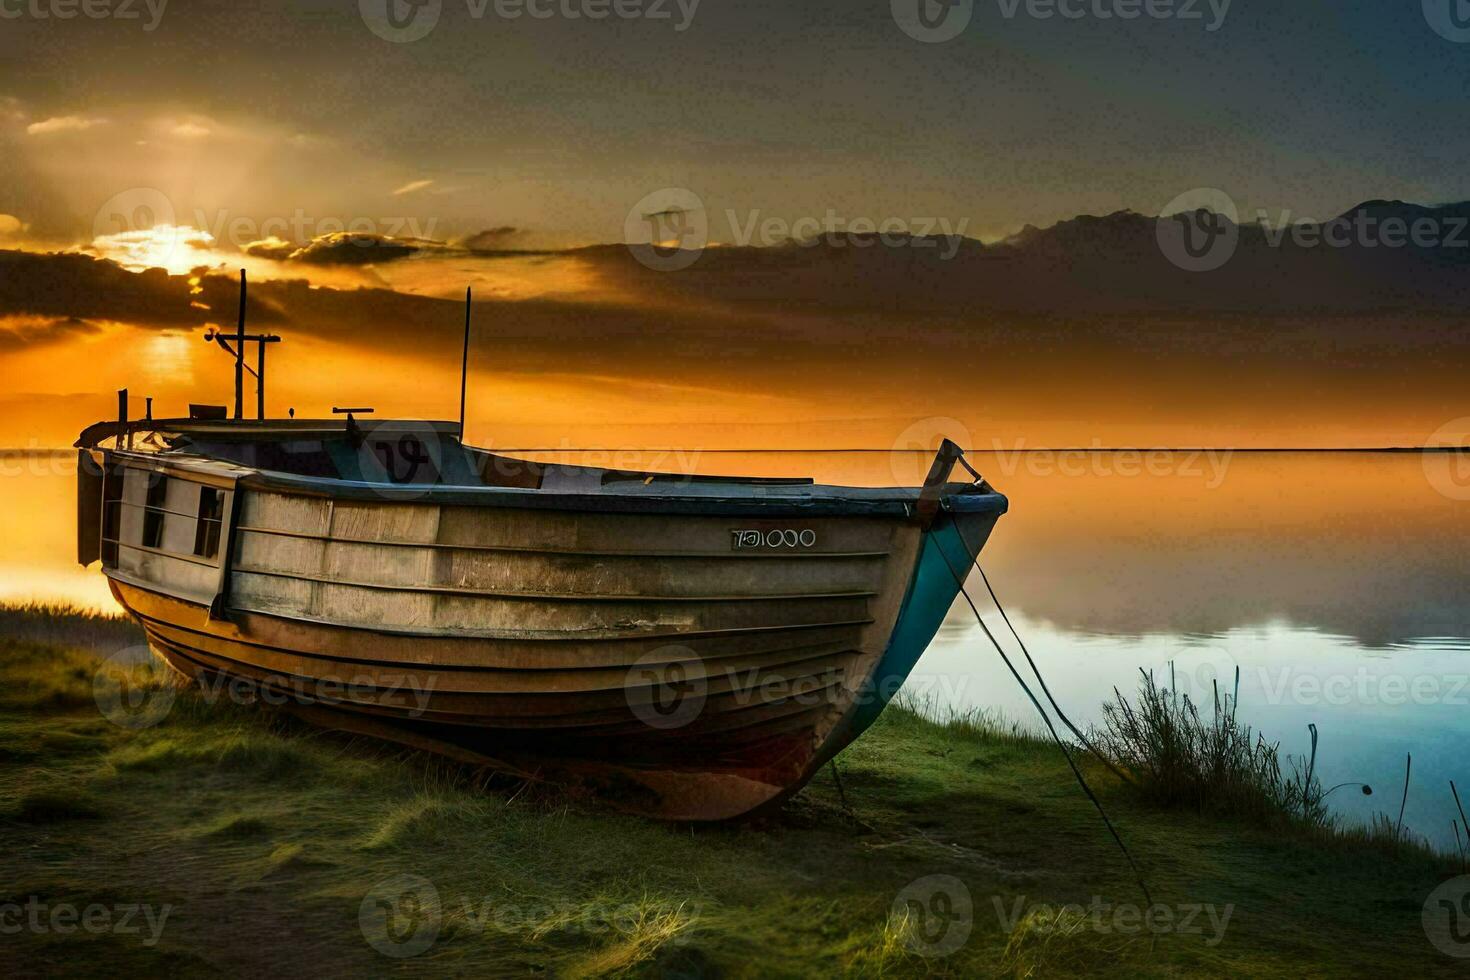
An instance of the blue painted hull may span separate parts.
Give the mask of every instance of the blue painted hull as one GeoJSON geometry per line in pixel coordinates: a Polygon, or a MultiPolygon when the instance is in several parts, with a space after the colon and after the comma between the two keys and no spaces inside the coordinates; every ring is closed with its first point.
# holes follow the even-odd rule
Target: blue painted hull
{"type": "Polygon", "coordinates": [[[916,565],[888,646],[857,702],[824,748],[820,764],[830,759],[870,727],[897,693],[936,634],[960,590],[961,585],[1006,507],[1002,497],[1002,507],[973,511],[946,509],[926,532],[916,565]]]}

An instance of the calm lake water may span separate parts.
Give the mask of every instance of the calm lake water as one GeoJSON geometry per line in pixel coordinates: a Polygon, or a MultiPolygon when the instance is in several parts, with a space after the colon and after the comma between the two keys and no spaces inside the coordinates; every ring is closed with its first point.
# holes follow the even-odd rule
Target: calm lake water
{"type": "MultiPolygon", "coordinates": [[[[1211,680],[1241,677],[1240,716],[1294,756],[1309,750],[1308,723],[1319,729],[1318,771],[1325,785],[1361,780],[1375,787],[1371,798],[1348,786],[1330,798],[1346,820],[1364,820],[1379,811],[1398,817],[1407,753],[1413,753],[1413,776],[1404,823],[1443,847],[1454,847],[1449,779],[1470,791],[1470,478],[1464,457],[1336,453],[1210,455],[1016,452],[971,452],[971,460],[1012,502],[981,560],[1059,701],[1077,723],[1096,722],[1115,685],[1127,695],[1137,689],[1139,667],[1165,677],[1172,661],[1179,687],[1210,703],[1211,680]]],[[[103,577],[74,565],[74,474],[68,457],[1,457],[5,506],[0,509],[0,599],[47,598],[112,609],[103,577]]],[[[989,708],[1032,724],[1036,715],[960,600],[909,682],[912,692],[938,705],[989,708]]],[[[626,454],[576,457],[600,465],[812,476],[825,482],[918,483],[928,462],[919,454],[626,454]]],[[[969,589],[983,612],[992,609],[976,576],[969,589]]]]}

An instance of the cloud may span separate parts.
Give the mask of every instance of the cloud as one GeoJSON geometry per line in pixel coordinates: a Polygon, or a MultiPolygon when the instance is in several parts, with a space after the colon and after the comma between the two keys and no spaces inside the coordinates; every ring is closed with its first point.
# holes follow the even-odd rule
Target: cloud
{"type": "Polygon", "coordinates": [[[134,268],[178,266],[177,259],[187,255],[186,250],[205,251],[215,246],[215,239],[210,233],[190,226],[159,225],[95,237],[85,250],[134,268]]]}
{"type": "Polygon", "coordinates": [[[279,261],[286,261],[301,248],[296,243],[287,241],[275,236],[271,236],[267,238],[242,245],[241,250],[248,255],[279,261]]]}
{"type": "Polygon", "coordinates": [[[444,243],[420,239],[402,239],[371,233],[338,232],[316,237],[302,247],[274,236],[245,245],[242,250],[248,255],[280,261],[288,261],[319,265],[363,265],[393,261],[426,251],[444,250],[444,243]]]}
{"type": "Polygon", "coordinates": [[[172,135],[188,139],[196,139],[208,136],[213,132],[210,128],[191,122],[183,122],[172,127],[169,131],[172,135]]]}
{"type": "Polygon", "coordinates": [[[96,333],[100,331],[99,327],[88,321],[75,316],[54,318],[30,316],[0,316],[0,351],[11,351],[59,341],[74,336],[96,333]]]}
{"type": "Polygon", "coordinates": [[[502,226],[481,231],[458,242],[459,247],[472,251],[489,251],[507,248],[514,241],[523,237],[527,234],[525,230],[512,226],[502,226]]]}
{"type": "Polygon", "coordinates": [[[411,193],[426,188],[435,182],[431,179],[424,179],[412,181],[400,187],[392,192],[392,196],[399,196],[411,193]]]}
{"type": "Polygon", "coordinates": [[[28,225],[20,221],[17,217],[7,214],[0,213],[0,236],[20,234],[24,232],[28,229],[28,225]]]}
{"type": "Polygon", "coordinates": [[[95,126],[104,124],[107,120],[99,118],[90,118],[74,115],[52,117],[41,121],[29,124],[26,128],[27,134],[32,136],[85,131],[95,126]]]}

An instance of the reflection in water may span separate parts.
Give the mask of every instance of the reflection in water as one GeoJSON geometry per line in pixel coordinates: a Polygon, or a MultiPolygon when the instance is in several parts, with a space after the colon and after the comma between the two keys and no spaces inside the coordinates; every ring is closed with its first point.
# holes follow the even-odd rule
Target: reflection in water
{"type": "MultiPolygon", "coordinates": [[[[1172,660],[1181,689],[1204,695],[1212,678],[1228,678],[1241,668],[1241,717],[1296,756],[1306,752],[1309,721],[1321,730],[1318,770],[1325,783],[1366,780],[1378,791],[1371,799],[1346,790],[1331,798],[1352,819],[1397,808],[1405,753],[1413,752],[1415,777],[1405,823],[1451,847],[1449,778],[1470,784],[1461,749],[1470,733],[1470,566],[1462,544],[1470,537],[1470,503],[1427,476],[1423,458],[1410,454],[1242,454],[1212,458],[1169,453],[1124,466],[1117,455],[972,452],[974,464],[1012,501],[983,556],[988,572],[1060,701],[1077,721],[1096,721],[1113,688],[1132,694],[1141,668],[1166,673],[1172,660]]],[[[104,608],[113,606],[101,574],[74,565],[74,478],[69,457],[8,457],[4,461],[5,508],[0,508],[0,598],[53,597],[104,608]]],[[[872,485],[916,482],[928,460],[921,454],[626,453],[561,457],[603,465],[785,476],[872,485]]],[[[1032,710],[960,603],[916,671],[910,686],[942,704],[995,707],[1014,718],[1031,720],[1032,710]]]]}

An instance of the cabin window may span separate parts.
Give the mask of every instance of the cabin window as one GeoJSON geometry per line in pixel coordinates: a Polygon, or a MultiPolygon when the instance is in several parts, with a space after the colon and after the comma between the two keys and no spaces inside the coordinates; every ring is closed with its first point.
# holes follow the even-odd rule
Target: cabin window
{"type": "Polygon", "coordinates": [[[151,472],[147,489],[142,539],[141,543],[145,548],[156,549],[161,548],[166,514],[164,507],[166,502],[168,478],[151,472]]]}
{"type": "Polygon", "coordinates": [[[122,503],[124,483],[124,469],[115,466],[105,470],[103,487],[102,542],[101,556],[104,566],[115,567],[118,562],[118,542],[120,534],[122,503]]]}
{"type": "Polygon", "coordinates": [[[201,487],[200,491],[195,539],[193,552],[197,556],[214,559],[218,553],[223,513],[224,494],[214,487],[201,487]]]}

